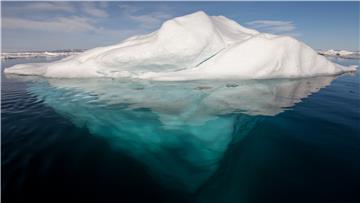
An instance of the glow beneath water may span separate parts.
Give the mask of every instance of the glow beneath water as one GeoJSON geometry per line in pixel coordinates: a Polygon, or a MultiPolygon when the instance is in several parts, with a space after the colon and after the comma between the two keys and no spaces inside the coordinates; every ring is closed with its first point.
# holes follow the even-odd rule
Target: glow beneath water
{"type": "Polygon", "coordinates": [[[169,187],[174,187],[189,191],[196,191],[217,169],[219,164],[228,148],[229,144],[242,139],[256,124],[259,115],[274,116],[293,106],[311,94],[330,84],[335,77],[320,77],[304,79],[292,79],[248,81],[202,81],[180,82],[157,82],[137,80],[127,80],[91,79],[81,80],[59,79],[47,79],[23,77],[17,77],[29,81],[29,91],[61,115],[70,120],[79,128],[87,128],[93,135],[106,137],[113,147],[124,152],[145,164],[154,176],[169,187]]]}
{"type": "MultiPolygon", "coordinates": [[[[43,110],[35,108],[37,104],[45,105],[80,129],[86,129],[95,137],[103,138],[111,146],[112,150],[125,154],[143,165],[145,169],[162,187],[191,194],[198,194],[199,198],[206,202],[223,200],[214,197],[217,187],[219,196],[233,200],[240,199],[244,200],[253,193],[246,193],[246,187],[252,188],[251,184],[259,184],[254,178],[250,181],[236,173],[246,174],[245,170],[250,166],[262,178],[262,167],[277,164],[276,156],[285,157],[282,161],[297,160],[293,157],[287,157],[286,153],[293,154],[292,150],[278,144],[287,142],[291,145],[289,138],[297,140],[299,136],[310,135],[301,138],[294,147],[301,149],[301,141],[316,146],[323,146],[327,142],[334,144],[338,139],[320,137],[327,134],[346,132],[352,134],[350,139],[359,140],[359,113],[349,113],[358,107],[358,75],[354,76],[323,77],[299,79],[228,81],[155,82],[138,80],[119,80],[99,79],[83,80],[61,79],[48,79],[29,77],[8,76],[9,80],[24,81],[20,84],[26,84],[27,96],[31,101],[29,105],[21,106],[24,96],[14,91],[7,91],[3,100],[2,110],[5,111],[5,132],[10,132],[16,121],[11,119],[11,115],[18,113],[18,119],[26,111],[39,112],[43,110]],[[352,91],[352,95],[338,94],[345,89],[352,91]],[[237,192],[222,191],[222,187],[236,190],[237,192]],[[267,157],[263,154],[270,146],[271,150],[267,157]],[[11,97],[19,99],[19,102],[7,100],[11,97]],[[282,150],[285,154],[277,155],[276,150],[282,150]],[[308,107],[300,104],[304,100],[308,102],[308,107]],[[243,158],[244,154],[248,154],[249,161],[243,158]],[[340,84],[329,84],[340,80],[340,84]],[[261,167],[255,167],[258,160],[261,167]],[[335,108],[343,109],[335,113],[335,108]],[[330,129],[322,131],[327,125],[330,129]],[[319,125],[312,125],[311,120],[319,125]],[[266,142],[262,149],[261,142],[266,142]],[[239,150],[246,150],[239,154],[239,150]],[[325,92],[317,97],[320,92],[325,92]],[[224,182],[229,177],[228,183],[224,182]],[[342,81],[346,77],[350,78],[342,81]]],[[[352,143],[348,140],[344,142],[355,156],[360,155],[360,144],[352,143]]],[[[63,128],[51,116],[48,125],[54,128],[63,128]]],[[[41,123],[36,131],[29,133],[41,132],[41,123]]],[[[10,139],[6,136],[5,141],[7,148],[10,139]]],[[[5,160],[13,159],[5,155],[5,160]]],[[[275,173],[271,168],[267,173],[275,173]]],[[[20,150],[17,155],[23,156],[20,150]]],[[[351,169],[359,168],[358,164],[351,169]]],[[[22,130],[30,127],[23,126],[22,130]]],[[[325,152],[329,152],[325,146],[325,152]]]]}

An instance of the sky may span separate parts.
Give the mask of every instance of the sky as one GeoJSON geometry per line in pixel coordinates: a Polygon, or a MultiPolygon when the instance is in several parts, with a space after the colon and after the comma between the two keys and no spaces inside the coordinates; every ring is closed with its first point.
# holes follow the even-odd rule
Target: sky
{"type": "Polygon", "coordinates": [[[1,2],[1,27],[2,51],[54,50],[65,49],[85,49],[114,44],[134,35],[145,34],[157,30],[165,20],[184,15],[201,10],[210,15],[222,15],[234,20],[243,26],[256,29],[263,32],[285,35],[289,35],[303,41],[315,49],[336,49],[359,50],[359,2],[1,2]]]}

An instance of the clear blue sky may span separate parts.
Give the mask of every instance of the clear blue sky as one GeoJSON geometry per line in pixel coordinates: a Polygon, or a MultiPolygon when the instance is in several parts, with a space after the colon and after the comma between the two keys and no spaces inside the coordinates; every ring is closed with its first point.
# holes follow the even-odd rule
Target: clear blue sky
{"type": "Polygon", "coordinates": [[[89,48],[117,43],[130,36],[137,34],[143,34],[157,29],[164,20],[183,15],[200,10],[204,11],[210,15],[223,15],[236,21],[246,27],[256,28],[260,31],[293,36],[305,42],[316,49],[340,49],[359,50],[359,2],[2,2],[2,51],[36,50],[49,50],[75,48],[89,48]]]}

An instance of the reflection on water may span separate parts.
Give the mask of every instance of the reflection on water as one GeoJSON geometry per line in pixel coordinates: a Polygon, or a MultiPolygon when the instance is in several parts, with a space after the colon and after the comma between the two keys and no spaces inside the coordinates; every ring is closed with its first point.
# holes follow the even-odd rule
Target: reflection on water
{"type": "Polygon", "coordinates": [[[111,144],[114,149],[122,151],[146,165],[151,174],[168,187],[173,187],[190,192],[194,192],[210,178],[218,168],[229,146],[243,139],[256,125],[261,116],[274,116],[293,106],[311,94],[330,84],[336,77],[318,77],[302,79],[262,80],[236,81],[199,81],[177,82],[160,82],[137,80],[84,79],[80,80],[66,79],[47,79],[31,77],[8,76],[29,82],[29,91],[57,112],[70,120],[79,128],[86,128],[94,135],[105,137],[111,144]]]}
{"type": "MultiPolygon", "coordinates": [[[[179,117],[183,122],[187,121],[192,123],[203,117],[207,120],[212,116],[224,115],[230,113],[239,112],[250,115],[266,115],[273,116],[284,111],[286,108],[291,107],[310,95],[329,85],[336,77],[334,76],[328,76],[298,79],[247,80],[237,81],[198,81],[176,82],[162,82],[139,80],[121,80],[99,79],[47,79],[35,77],[8,75],[9,77],[27,81],[32,81],[32,90],[38,93],[40,98],[52,93],[46,91],[50,89],[58,91],[59,96],[63,95],[72,101],[97,102],[107,106],[120,106],[127,109],[132,109],[149,108],[153,112],[162,116],[166,115],[179,117]]],[[[166,118],[163,123],[166,124],[166,118]]]]}

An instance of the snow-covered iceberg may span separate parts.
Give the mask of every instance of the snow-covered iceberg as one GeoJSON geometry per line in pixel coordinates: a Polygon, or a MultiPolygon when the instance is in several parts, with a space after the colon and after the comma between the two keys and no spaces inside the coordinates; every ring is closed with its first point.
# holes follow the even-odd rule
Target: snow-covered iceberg
{"type": "Polygon", "coordinates": [[[163,23],[159,30],[146,35],[132,37],[116,45],[92,49],[75,56],[71,56],[56,62],[39,64],[20,64],[6,69],[5,73],[28,75],[37,75],[46,77],[67,78],[102,77],[120,78],[125,77],[156,80],[185,80],[208,79],[250,79],[303,77],[340,74],[346,71],[355,70],[355,67],[349,68],[333,63],[302,42],[290,37],[269,34],[246,28],[223,16],[209,16],[202,11],[169,20],[163,23]]]}

